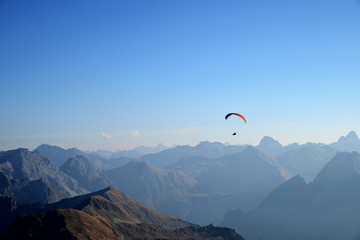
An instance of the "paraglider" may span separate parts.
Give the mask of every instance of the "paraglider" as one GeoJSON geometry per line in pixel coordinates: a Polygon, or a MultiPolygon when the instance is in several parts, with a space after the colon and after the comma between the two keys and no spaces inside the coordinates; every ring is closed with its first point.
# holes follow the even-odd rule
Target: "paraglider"
{"type": "MultiPolygon", "coordinates": [[[[246,120],[245,117],[238,113],[228,113],[225,117],[226,121],[231,115],[235,115],[238,116],[243,119],[246,124],[246,120]]],[[[231,135],[235,136],[236,134],[236,132],[235,132],[231,135]]]]}
{"type": "Polygon", "coordinates": [[[246,120],[245,117],[238,113],[228,113],[225,117],[225,119],[229,119],[227,118],[230,117],[232,115],[236,115],[242,118],[245,122],[246,124],[246,120]]]}

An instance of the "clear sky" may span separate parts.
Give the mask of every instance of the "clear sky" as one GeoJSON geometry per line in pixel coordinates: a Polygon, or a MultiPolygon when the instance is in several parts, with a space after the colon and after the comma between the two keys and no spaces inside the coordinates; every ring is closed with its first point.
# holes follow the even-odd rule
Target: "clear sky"
{"type": "Polygon", "coordinates": [[[167,145],[194,145],[206,140],[242,144],[257,145],[263,136],[271,136],[282,144],[314,142],[332,143],[352,130],[360,134],[360,2],[356,0],[216,0],[108,0],[104,1],[80,0],[0,0],[0,151],[22,147],[32,149],[43,143],[86,150],[106,149],[110,150],[127,149],[141,145],[154,146],[160,143],[167,145]],[[247,118],[246,124],[239,118],[223,119],[227,112],[239,112],[247,118]]]}

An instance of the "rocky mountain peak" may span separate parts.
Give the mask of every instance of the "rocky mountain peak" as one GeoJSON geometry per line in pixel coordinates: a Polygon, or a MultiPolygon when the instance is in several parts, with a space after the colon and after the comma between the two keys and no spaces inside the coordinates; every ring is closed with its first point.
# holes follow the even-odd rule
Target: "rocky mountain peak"
{"type": "Polygon", "coordinates": [[[359,141],[360,143],[360,140],[358,136],[355,131],[351,131],[345,136],[343,136],[339,138],[338,143],[347,142],[357,142],[359,141]]]}
{"type": "Polygon", "coordinates": [[[109,180],[105,173],[95,167],[94,164],[89,161],[85,156],[81,155],[76,156],[71,158],[67,161],[61,166],[61,170],[73,178],[78,182],[80,186],[91,191],[95,191],[103,188],[113,183],[109,180]]]}
{"type": "Polygon", "coordinates": [[[258,148],[264,151],[275,155],[280,153],[283,152],[283,146],[276,140],[268,136],[264,136],[257,147],[258,148]]]}
{"type": "Polygon", "coordinates": [[[340,137],[338,141],[330,145],[332,146],[339,150],[344,151],[356,151],[360,152],[360,140],[358,136],[355,132],[356,131],[351,131],[345,136],[340,137]]]}

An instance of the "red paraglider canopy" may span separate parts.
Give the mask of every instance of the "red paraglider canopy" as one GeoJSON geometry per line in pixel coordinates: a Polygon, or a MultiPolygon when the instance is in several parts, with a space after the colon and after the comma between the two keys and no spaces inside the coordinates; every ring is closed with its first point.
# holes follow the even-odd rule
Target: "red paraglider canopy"
{"type": "Polygon", "coordinates": [[[226,120],[229,116],[234,115],[236,115],[242,118],[245,122],[246,124],[246,120],[245,117],[238,113],[228,113],[225,117],[226,120]]]}

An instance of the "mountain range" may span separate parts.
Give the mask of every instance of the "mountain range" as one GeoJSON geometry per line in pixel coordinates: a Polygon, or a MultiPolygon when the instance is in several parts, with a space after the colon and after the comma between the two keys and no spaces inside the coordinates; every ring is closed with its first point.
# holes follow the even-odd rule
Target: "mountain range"
{"type": "Polygon", "coordinates": [[[89,152],[98,155],[106,159],[112,159],[116,158],[125,157],[136,159],[139,158],[144,155],[148,154],[157,153],[159,152],[167,149],[176,147],[177,146],[168,147],[162,144],[158,144],[157,146],[153,147],[144,146],[140,146],[130,150],[119,150],[115,152],[110,151],[106,150],[100,150],[93,152],[89,152]]]}
{"type": "Polygon", "coordinates": [[[117,157],[108,159],[104,157],[100,154],[84,152],[80,150],[75,148],[66,149],[56,146],[52,146],[47,144],[43,144],[39,146],[33,151],[37,151],[45,155],[53,161],[56,165],[60,167],[67,161],[71,158],[78,156],[82,156],[91,162],[96,168],[101,169],[110,169],[122,166],[134,160],[133,158],[125,157],[117,157]]]}
{"type": "Polygon", "coordinates": [[[187,145],[174,147],[174,148],[164,150],[160,152],[152,154],[148,154],[141,157],[137,160],[140,161],[147,162],[153,165],[161,168],[165,168],[169,166],[174,164],[181,159],[187,156],[195,156],[207,158],[212,159],[218,158],[226,155],[240,152],[245,149],[245,146],[229,145],[225,145],[221,143],[217,142],[212,143],[207,141],[204,141],[193,147],[187,145]]]}
{"type": "MultiPolygon", "coordinates": [[[[339,158],[339,151],[351,151],[360,147],[360,140],[354,131],[340,138],[338,142],[329,145],[316,143],[282,145],[270,137],[264,137],[257,146],[237,146],[218,143],[202,142],[195,146],[178,146],[142,155],[137,158],[121,157],[108,159],[93,153],[86,153],[74,148],[68,149],[43,144],[31,152],[24,148],[0,152],[0,200],[3,204],[0,213],[12,220],[18,213],[33,214],[40,214],[40,211],[29,211],[36,208],[24,207],[24,204],[33,204],[38,209],[46,210],[42,206],[57,202],[63,199],[97,191],[111,185],[148,207],[200,225],[219,224],[223,219],[223,224],[234,228],[252,238],[252,229],[265,228],[266,237],[272,236],[273,232],[267,229],[266,224],[256,223],[257,219],[270,219],[262,211],[269,212],[284,208],[295,214],[303,216],[308,212],[314,211],[315,207],[310,210],[293,204],[294,198],[299,199],[310,206],[312,202],[308,199],[317,199],[322,203],[326,203],[320,196],[311,195],[319,192],[325,194],[325,184],[335,186],[349,176],[349,165],[358,167],[355,160],[350,164],[331,165],[334,159],[348,158],[345,152],[339,158]],[[334,169],[329,176],[323,172],[329,165],[348,173],[337,176],[334,169]],[[299,214],[291,208],[300,209],[304,214],[299,214]],[[285,199],[279,192],[284,192],[288,188],[285,199]],[[279,205],[271,201],[275,195],[279,205]],[[239,227],[240,221],[248,230],[239,227]],[[342,169],[341,165],[348,166],[347,170],[342,169]]],[[[275,213],[274,229],[280,224],[290,223],[288,229],[296,229],[298,223],[307,225],[296,218],[289,220],[289,216],[284,217],[275,213]]],[[[84,217],[83,213],[59,212],[57,208],[49,208],[45,211],[51,211],[63,219],[71,216],[84,217]]],[[[342,184],[339,188],[328,190],[327,194],[332,191],[348,196],[346,184],[342,184]]],[[[0,234],[4,232],[10,223],[0,218],[0,234]]],[[[286,235],[273,235],[281,238],[293,232],[287,230],[278,232],[286,235]]],[[[35,219],[43,219],[45,215],[36,215],[35,219]]],[[[329,198],[337,199],[329,193],[329,198]]],[[[357,181],[356,174],[352,181],[357,181]]],[[[313,233],[317,232],[309,228],[313,233]]]]}

